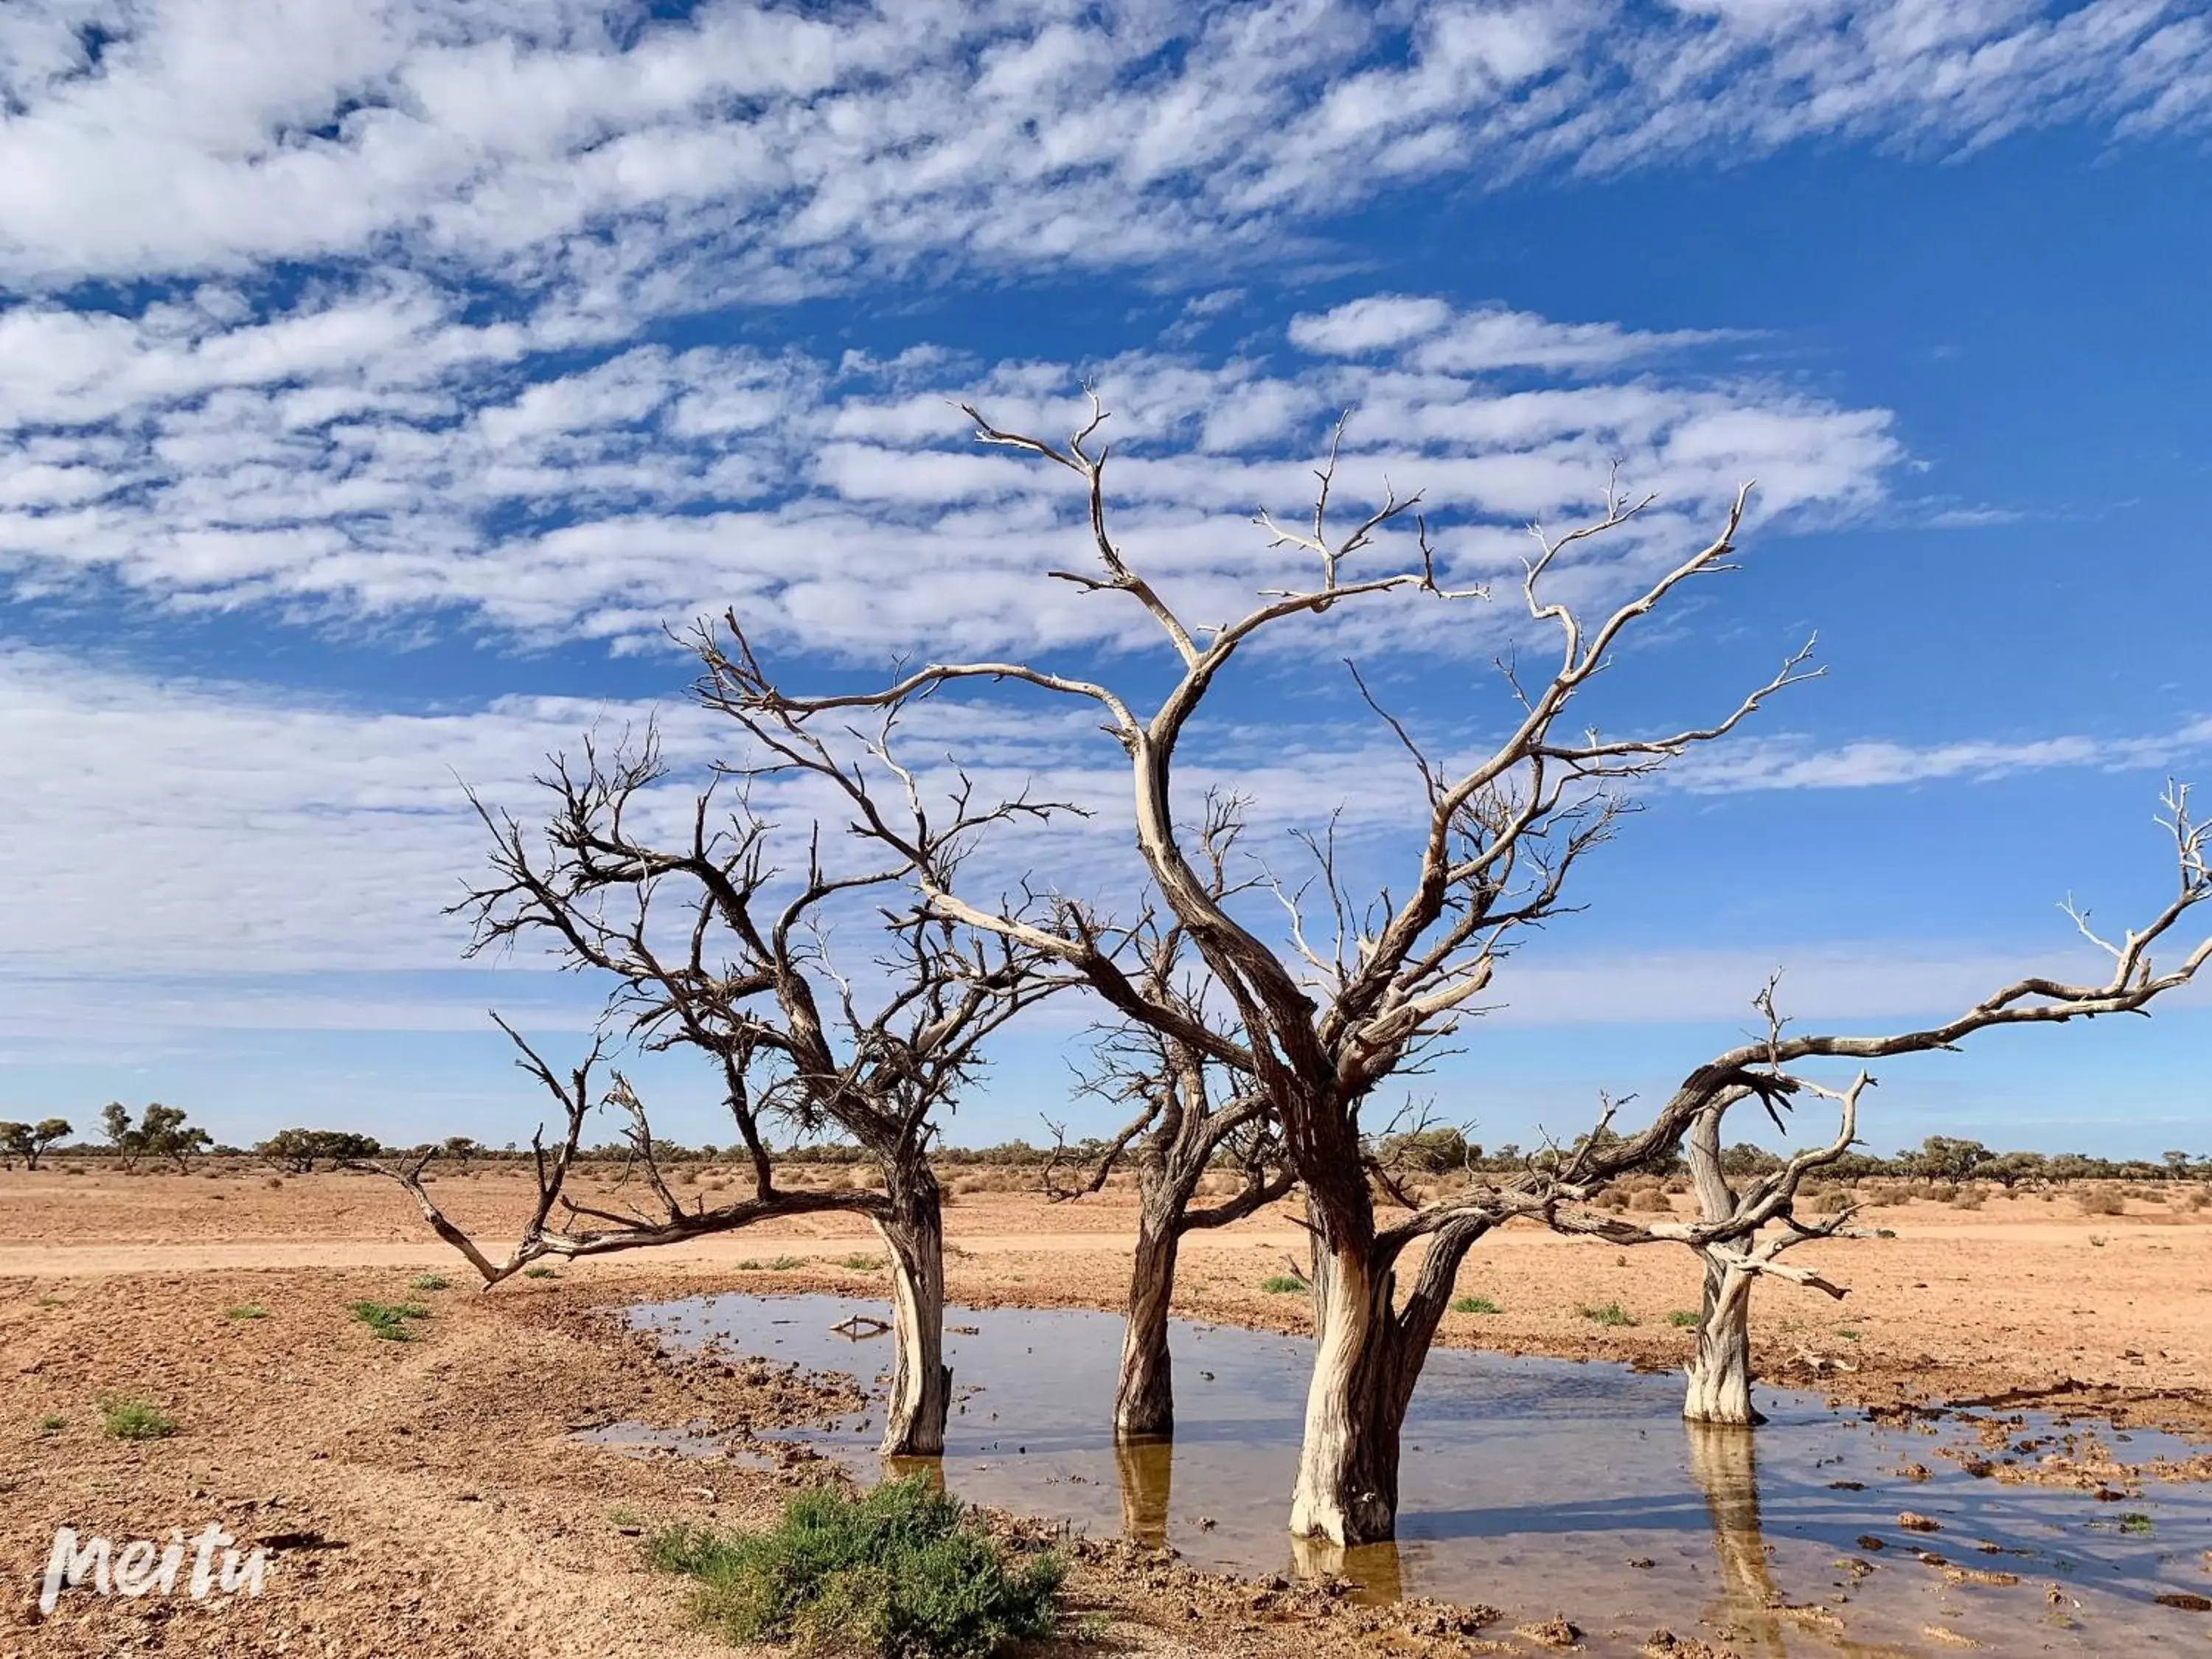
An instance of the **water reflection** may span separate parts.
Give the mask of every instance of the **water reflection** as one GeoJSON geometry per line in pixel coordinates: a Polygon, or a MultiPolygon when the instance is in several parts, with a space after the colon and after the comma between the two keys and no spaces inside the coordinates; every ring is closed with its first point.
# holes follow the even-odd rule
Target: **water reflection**
{"type": "MultiPolygon", "coordinates": [[[[2157,1592],[2200,1591],[2199,1541],[2212,1537],[2212,1489],[2153,1484],[2128,1506],[2149,1525],[2128,1527],[2084,1493],[1978,1480],[1936,1456],[1925,1436],[1835,1413],[1815,1396],[1763,1390],[1770,1425],[1754,1431],[1680,1422],[1679,1378],[1622,1368],[1441,1350],[1431,1359],[1408,1419],[1398,1544],[1347,1551],[1285,1534],[1310,1350],[1302,1340],[1231,1328],[1179,1325],[1178,1437],[1115,1445],[1108,1430],[1120,1328],[1112,1316],[1064,1310],[977,1310],[947,1332],[947,1357],[963,1380],[963,1409],[949,1427],[947,1458],[897,1465],[943,1481],[963,1498],[1176,1552],[1193,1566],[1257,1574],[1340,1575],[1359,1584],[1363,1600],[1419,1595],[1502,1606],[1516,1621],[1565,1612],[1592,1635],[1589,1652],[1633,1654],[1656,1626],[1751,1656],[1932,1651],[1930,1626],[1959,1627],[1994,1650],[2105,1654],[2204,1639],[2203,1616],[2155,1607],[2157,1592]],[[1966,1582],[1915,1559],[1926,1544],[1895,1525],[1905,1508],[1941,1517],[1947,1552],[1978,1544],[2008,1553],[2021,1583],[1966,1582]],[[2074,1628],[2050,1623],[2042,1588],[2056,1581],[2081,1607],[2074,1628]],[[1884,1534],[1888,1551],[1860,1554],[1856,1538],[1884,1534]],[[1930,1465],[1925,1481],[1900,1478],[1906,1464],[1930,1465]]],[[[634,1310],[633,1321],[681,1347],[720,1337],[732,1351],[870,1377],[878,1350],[833,1333],[858,1304],[835,1298],[726,1297],[634,1310]]],[[[793,1433],[866,1478],[880,1472],[872,1437],[858,1421],[793,1433]]],[[[2164,1437],[2137,1433],[2129,1451],[2142,1459],[2185,1449],[2164,1437]]]]}
{"type": "Polygon", "coordinates": [[[1688,1468],[1705,1497],[1719,1571],[1720,1605],[1710,1617],[1729,1640],[1759,1656],[1780,1656],[1785,1651],[1781,1620],[1775,1609],[1783,1599],[1774,1581],[1761,1524],[1754,1430],[1748,1426],[1686,1422],[1688,1468]]]}
{"type": "Polygon", "coordinates": [[[1115,1443],[1115,1455],[1120,1484],[1122,1537],[1146,1547],[1158,1548],[1166,1547],[1172,1485],[1173,1442],[1166,1438],[1151,1437],[1115,1443]]]}

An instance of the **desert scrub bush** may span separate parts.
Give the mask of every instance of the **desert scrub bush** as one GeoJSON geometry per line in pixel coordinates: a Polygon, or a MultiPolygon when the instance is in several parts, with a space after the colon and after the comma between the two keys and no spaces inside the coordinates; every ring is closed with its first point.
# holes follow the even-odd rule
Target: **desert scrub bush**
{"type": "Polygon", "coordinates": [[[522,1277],[532,1279],[544,1279],[558,1277],[556,1271],[552,1267],[542,1266],[533,1266],[524,1270],[522,1277]]]}
{"type": "Polygon", "coordinates": [[[1591,1207],[1616,1212],[1626,1211],[1631,1206],[1631,1194],[1618,1188],[1608,1188],[1600,1193],[1590,1200],[1591,1207]]]}
{"type": "Polygon", "coordinates": [[[1957,1210],[1977,1211],[1984,1207],[1987,1196],[1981,1189],[1974,1188],[1960,1188],[1950,1200],[1950,1206],[1957,1210]]]}
{"type": "Polygon", "coordinates": [[[915,1479],[886,1483],[860,1497],[824,1490],[792,1498],[776,1526],[756,1534],[725,1534],[676,1525],[647,1540],[646,1558],[655,1566],[698,1581],[692,1610],[700,1622],[737,1644],[784,1643],[803,1654],[862,1654],[889,1659],[983,1659],[1022,1640],[1050,1634],[1056,1623],[1064,1566],[1054,1554],[1012,1564],[982,1528],[967,1520],[958,1501],[915,1479]]]}
{"type": "Polygon", "coordinates": [[[1285,1294],[1304,1291],[1310,1288],[1307,1281],[1285,1274],[1277,1274],[1267,1277],[1261,1281],[1260,1288],[1269,1293],[1285,1294]]]}
{"type": "Polygon", "coordinates": [[[883,1258],[865,1255],[855,1255],[845,1258],[841,1264],[846,1269],[857,1272],[872,1273],[883,1269],[886,1264],[883,1258]]]}
{"type": "Polygon", "coordinates": [[[1632,1327],[1638,1322],[1617,1301],[1602,1304],[1582,1304],[1577,1310],[1582,1317],[1600,1325],[1613,1328],[1632,1327]]]}
{"type": "Polygon", "coordinates": [[[805,1259],[785,1255],[772,1259],[764,1264],[768,1270],[780,1272],[796,1270],[807,1265],[805,1259]]]}
{"type": "Polygon", "coordinates": [[[227,1308],[224,1311],[224,1317],[234,1321],[255,1321],[268,1317],[266,1310],[258,1304],[240,1304],[227,1308]]]}
{"type": "Polygon", "coordinates": [[[1632,1212],[1651,1213],[1671,1213],[1672,1206],[1665,1193],[1658,1188],[1647,1188],[1638,1189],[1628,1195],[1626,1208],[1632,1212]]]}
{"type": "Polygon", "coordinates": [[[1679,1328],[1693,1328],[1701,1322],[1701,1316],[1698,1311],[1688,1310],[1675,1310],[1668,1314],[1668,1324],[1679,1328]]]}
{"type": "Polygon", "coordinates": [[[1839,1214],[1852,1207],[1853,1195],[1850,1189],[1838,1187],[1823,1190],[1811,1196],[1809,1206],[1813,1213],[1822,1215],[1839,1214]]]}
{"type": "Polygon", "coordinates": [[[415,1304],[381,1304],[366,1299],[349,1304],[349,1312],[369,1328],[372,1336],[385,1340],[404,1341],[413,1340],[405,1322],[429,1318],[428,1309],[415,1304]]]}
{"type": "Polygon", "coordinates": [[[410,1279],[408,1288],[419,1291],[438,1291],[450,1288],[450,1281],[443,1276],[434,1273],[424,1273],[410,1279]]]}
{"type": "Polygon", "coordinates": [[[150,1403],[125,1397],[106,1397],[98,1402],[103,1433],[111,1438],[134,1441],[163,1438],[175,1432],[177,1425],[173,1417],[150,1403]]]}
{"type": "Polygon", "coordinates": [[[1450,1311],[1464,1314],[1493,1315],[1502,1313],[1501,1306],[1486,1297],[1472,1295],[1459,1297],[1449,1304],[1450,1311]]]}
{"type": "Polygon", "coordinates": [[[42,1435],[49,1435],[63,1431],[67,1426],[67,1419],[58,1414],[47,1414],[40,1417],[36,1423],[37,1431],[42,1435]]]}
{"type": "Polygon", "coordinates": [[[2122,1214],[2124,1210],[2124,1200],[2121,1194],[2111,1188],[2100,1187],[2086,1188],[2075,1194],[2075,1201],[2083,1215],[2112,1217],[2122,1214]]]}

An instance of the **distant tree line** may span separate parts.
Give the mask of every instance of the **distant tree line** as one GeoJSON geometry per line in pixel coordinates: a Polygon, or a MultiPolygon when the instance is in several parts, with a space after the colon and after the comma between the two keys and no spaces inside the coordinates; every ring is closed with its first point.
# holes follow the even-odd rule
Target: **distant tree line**
{"type": "MultiPolygon", "coordinates": [[[[285,1128],[246,1149],[215,1143],[206,1131],[190,1126],[184,1110],[153,1103],[134,1121],[119,1102],[103,1110],[105,1143],[61,1144],[75,1130],[68,1120],[55,1115],[33,1122],[0,1121],[0,1167],[36,1170],[49,1155],[118,1157],[131,1168],[142,1158],[184,1169],[193,1156],[256,1157],[292,1175],[433,1150],[433,1143],[393,1148],[369,1134],[339,1129],[285,1128]]],[[[2116,1159],[2075,1152],[1997,1152],[1974,1139],[1931,1134],[1916,1149],[1901,1149],[1890,1157],[1852,1152],[1826,1165],[1832,1180],[1884,1179],[1989,1182],[2007,1190],[2089,1180],[2212,1182],[2212,1155],[2168,1149],[2157,1158],[2116,1159]]],[[[1413,1176],[1510,1174],[1572,1157],[1583,1143],[1528,1151],[1511,1142],[1489,1150],[1455,1128],[1425,1127],[1376,1138],[1373,1148],[1377,1166],[1413,1176]]],[[[943,1164],[959,1166],[1043,1169],[1055,1160],[1093,1160],[1107,1148],[1103,1139],[1090,1138],[1053,1147],[1014,1139],[979,1147],[946,1147],[934,1155],[943,1164]]],[[[852,1143],[796,1144],[776,1153],[780,1162],[845,1166],[869,1162],[867,1152],[852,1143]]],[[[494,1149],[463,1135],[434,1143],[440,1155],[457,1162],[526,1160],[531,1153],[512,1143],[494,1149]]],[[[1762,1176],[1784,1168],[1782,1155],[1745,1141],[1724,1149],[1722,1164],[1729,1176],[1762,1176]]],[[[743,1149],[681,1144],[656,1137],[652,1146],[656,1162],[697,1164],[743,1156],[743,1149]]],[[[637,1158],[637,1147],[625,1139],[580,1149],[579,1158],[599,1164],[637,1158]]],[[[1680,1175],[1687,1166],[1679,1156],[1651,1164],[1653,1174],[1680,1175]]],[[[1215,1161],[1224,1170],[1236,1167],[1236,1154],[1224,1150],[1215,1161]]]]}

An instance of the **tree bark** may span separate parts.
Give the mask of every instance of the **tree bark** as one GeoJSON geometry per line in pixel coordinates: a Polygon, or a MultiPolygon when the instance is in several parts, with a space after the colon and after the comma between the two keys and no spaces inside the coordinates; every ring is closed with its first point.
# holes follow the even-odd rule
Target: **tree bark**
{"type": "Polygon", "coordinates": [[[940,1192],[935,1177],[924,1163],[912,1168],[887,1170],[889,1211],[874,1219],[890,1255],[895,1364],[880,1450],[884,1456],[935,1457],[943,1455],[951,1373],[943,1362],[944,1262],[940,1192]]]}
{"type": "Polygon", "coordinates": [[[1292,1534],[1352,1547],[1395,1539],[1402,1425],[1438,1323],[1448,1304],[1460,1264],[1491,1224],[1468,1216],[1447,1223],[1429,1237],[1421,1267],[1402,1309],[1395,1305],[1395,1261],[1404,1237],[1370,1239],[1364,1245],[1325,1247],[1317,1231],[1313,1255],[1316,1347],[1291,1523],[1292,1534]]]}
{"type": "Polygon", "coordinates": [[[1169,1341],[1169,1320],[1181,1237],[1174,1216],[1165,1207],[1170,1194],[1147,1192],[1140,1208],[1115,1407],[1115,1431],[1117,1440],[1170,1436],[1174,1427],[1173,1364],[1169,1341]]]}
{"type": "Polygon", "coordinates": [[[1368,1248],[1316,1247],[1314,1255],[1315,1352],[1291,1518],[1291,1532],[1346,1546],[1378,1541],[1394,1537],[1398,1486],[1398,1415],[1389,1412],[1384,1378],[1395,1346],[1389,1317],[1389,1274],[1376,1274],[1368,1248]]]}
{"type": "Polygon", "coordinates": [[[1748,1316],[1755,1274],[1726,1266],[1705,1257],[1704,1300],[1695,1354],[1689,1364],[1683,1418],[1692,1422],[1742,1426],[1756,1425],[1767,1420],[1753,1406],[1751,1399],[1751,1364],[1748,1316]]]}
{"type": "MultiPolygon", "coordinates": [[[[1695,1354],[1688,1367],[1683,1416],[1688,1421],[1748,1426],[1765,1421],[1752,1407],[1749,1314],[1754,1274],[1733,1268],[1704,1252],[1704,1291],[1695,1354]]],[[[1684,1152],[1705,1220],[1724,1221],[1735,1211],[1736,1197],[1722,1165],[1720,1139],[1724,1109],[1709,1109],[1694,1118],[1684,1141],[1684,1152]]]]}

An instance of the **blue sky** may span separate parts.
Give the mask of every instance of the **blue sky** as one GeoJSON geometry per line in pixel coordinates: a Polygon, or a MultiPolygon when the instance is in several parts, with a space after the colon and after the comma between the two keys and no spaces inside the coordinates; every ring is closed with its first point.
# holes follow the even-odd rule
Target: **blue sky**
{"type": "MultiPolygon", "coordinates": [[[[665,705],[679,757],[703,760],[717,739],[676,707],[688,672],[659,628],[734,603],[796,678],[866,684],[900,653],[1020,653],[1142,684],[1158,665],[1123,616],[1036,575],[1081,553],[1052,481],[972,452],[948,397],[1057,428],[1086,376],[1115,410],[1126,544],[1201,615],[1280,575],[1249,512],[1293,514],[1331,420],[1353,408],[1346,489],[1426,489],[1455,571],[1510,574],[1521,525],[1587,515],[1611,461],[1662,499],[1647,535],[1571,573],[1592,605],[1711,527],[1738,481],[1761,481],[1744,562],[1626,652],[1599,706],[1608,726],[1649,729],[1723,708],[1816,628],[1827,671],[1663,787],[1583,875],[1584,902],[1513,963],[1462,1056],[1422,1087],[1493,1143],[1580,1124],[1599,1090],[1656,1091],[1730,1036],[1772,967],[1802,1020],[1860,1025],[1940,1013],[2027,969],[2092,968],[2056,904],[2070,892],[2118,923],[2157,903],[2171,875],[2150,819],[2166,775],[2212,775],[2204,603],[2212,32],[2199,8],[2143,1],[1673,5],[775,8],[360,3],[271,18],[212,0],[33,0],[0,15],[0,692],[16,834],[11,924],[0,939],[0,1114],[91,1116],[107,1097],[169,1099],[234,1141],[291,1122],[524,1138],[540,1109],[483,1020],[493,1003],[563,1044],[590,1018],[592,988],[523,962],[468,969],[441,908],[481,856],[455,777],[519,805],[545,750],[665,705]]],[[[1364,870],[1395,867],[1388,756],[1336,665],[1352,650],[1394,707],[1446,746],[1495,729],[1510,611],[1314,629],[1239,666],[1200,748],[1261,800],[1260,842],[1348,801],[1364,870]]],[[[2020,1033],[1887,1072],[1867,1128],[1883,1149],[1936,1133],[2124,1152],[2212,1147],[2212,1001],[2196,990],[2124,1029],[2020,1033]]],[[[1064,1113],[1074,1006],[1012,1036],[952,1138],[991,1140],[1064,1113]]],[[[994,765],[1112,794],[1114,753],[1057,710],[975,708],[955,723],[994,765]]],[[[704,1079],[664,1064],[646,1069],[665,1131],[720,1140],[704,1079]]],[[[1033,851],[1087,861],[1112,838],[1033,851]]]]}

